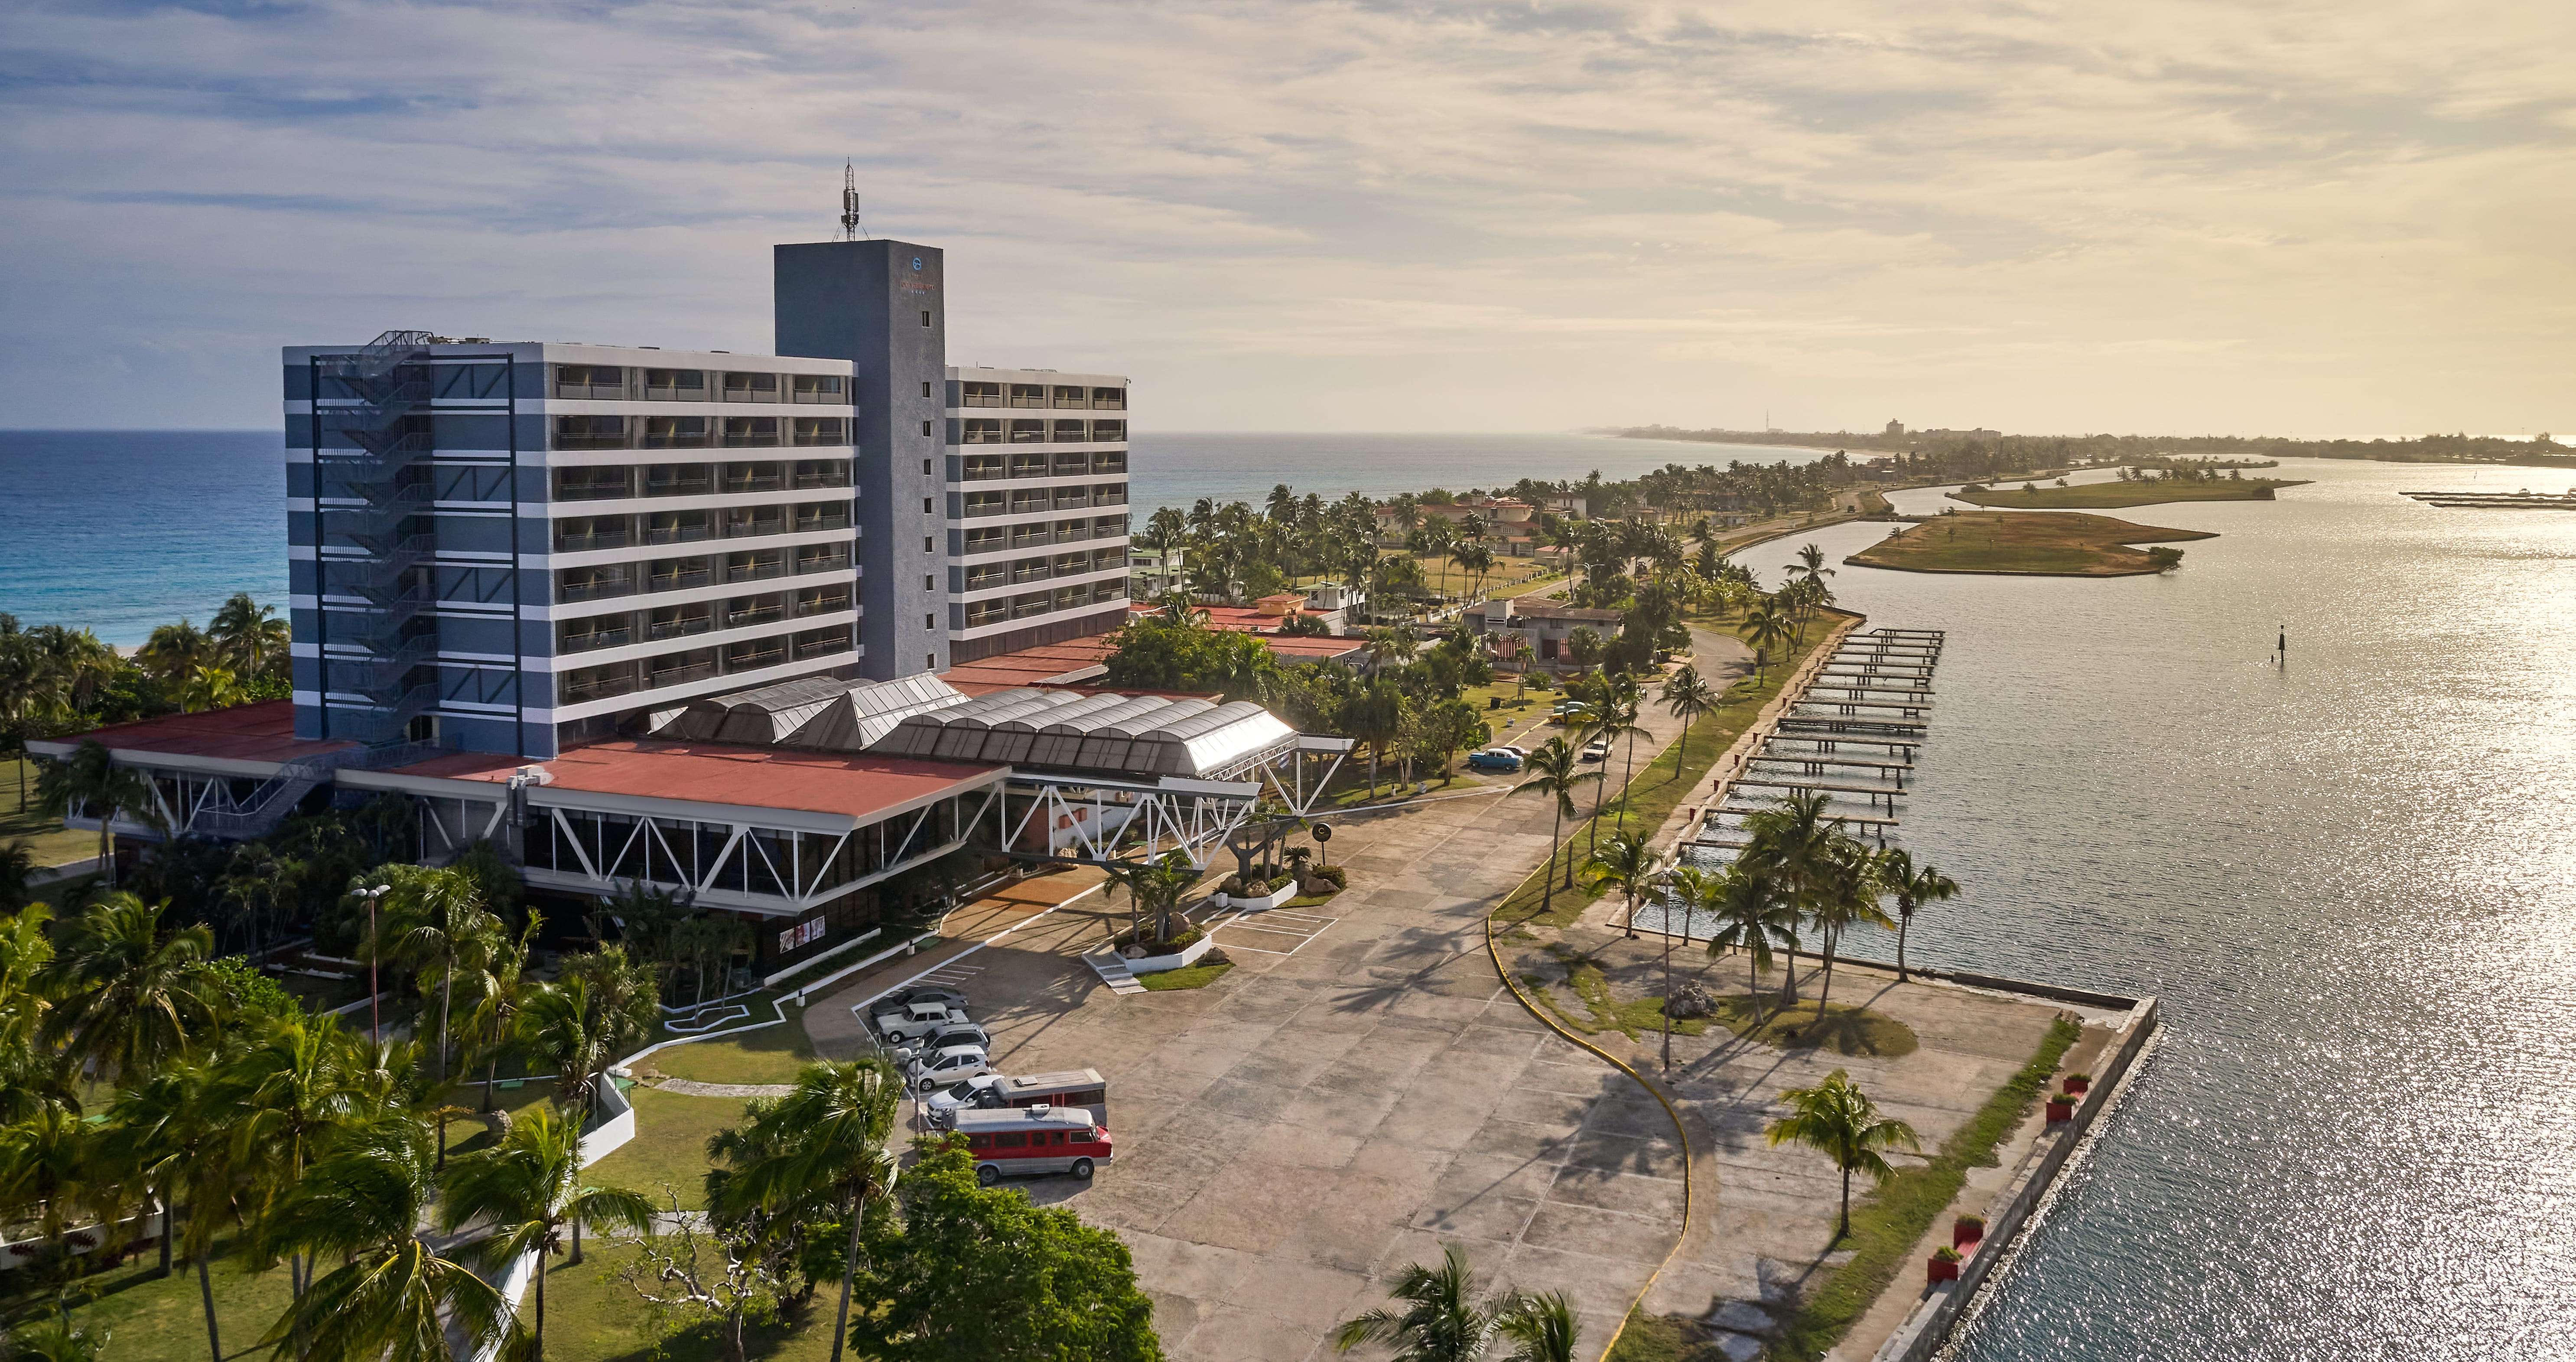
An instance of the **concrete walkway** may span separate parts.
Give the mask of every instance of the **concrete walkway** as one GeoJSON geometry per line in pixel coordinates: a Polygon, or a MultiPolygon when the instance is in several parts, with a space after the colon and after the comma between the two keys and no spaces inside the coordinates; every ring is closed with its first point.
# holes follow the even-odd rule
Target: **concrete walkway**
{"type": "Polygon", "coordinates": [[[652,1085],[656,1090],[686,1095],[740,1099],[783,1096],[796,1091],[793,1084],[714,1084],[667,1077],[652,1085]]]}

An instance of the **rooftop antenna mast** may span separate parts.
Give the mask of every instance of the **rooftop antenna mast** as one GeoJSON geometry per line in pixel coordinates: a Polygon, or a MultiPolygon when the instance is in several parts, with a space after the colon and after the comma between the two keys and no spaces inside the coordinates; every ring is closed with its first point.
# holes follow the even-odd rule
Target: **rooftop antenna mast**
{"type": "Polygon", "coordinates": [[[845,180],[843,194],[843,211],[840,219],[845,242],[860,240],[866,235],[863,228],[859,195],[855,186],[854,169],[852,163],[845,161],[845,180]]]}

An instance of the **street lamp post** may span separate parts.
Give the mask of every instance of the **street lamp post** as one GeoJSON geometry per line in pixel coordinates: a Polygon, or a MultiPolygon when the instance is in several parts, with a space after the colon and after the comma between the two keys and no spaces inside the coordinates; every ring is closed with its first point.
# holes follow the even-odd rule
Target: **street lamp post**
{"type": "Polygon", "coordinates": [[[378,960],[380,953],[377,930],[377,905],[382,896],[390,890],[388,885],[380,885],[358,892],[368,902],[370,958],[369,962],[371,1031],[371,1043],[381,1044],[380,989],[378,970],[378,960]]]}

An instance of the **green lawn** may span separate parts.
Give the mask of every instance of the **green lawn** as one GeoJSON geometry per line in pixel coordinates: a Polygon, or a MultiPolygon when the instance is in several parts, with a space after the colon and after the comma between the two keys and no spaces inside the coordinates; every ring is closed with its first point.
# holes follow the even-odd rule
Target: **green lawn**
{"type": "MultiPolygon", "coordinates": [[[[794,1082],[801,1071],[817,1059],[803,1025],[802,1009],[789,1007],[784,1022],[735,1035],[672,1047],[655,1053],[637,1065],[639,1070],[697,1082],[728,1084],[781,1084],[794,1082]]],[[[764,1001],[746,1022],[759,1020],[771,1008],[764,1001]]]]}
{"type": "Polygon", "coordinates": [[[1152,972],[1136,976],[1137,982],[1148,991],[1176,991],[1200,988],[1212,983],[1234,967],[1231,961],[1210,964],[1204,963],[1172,970],[1152,972]]]}
{"type": "MultiPolygon", "coordinates": [[[[513,1087],[511,1079],[503,1078],[493,1092],[493,1106],[514,1116],[554,1097],[557,1084],[550,1078],[521,1080],[513,1087]]],[[[448,1131],[450,1156],[487,1147],[496,1142],[491,1129],[478,1118],[468,1117],[451,1122],[448,1131]]],[[[483,1095],[479,1085],[461,1089],[453,1099],[458,1106],[481,1110],[483,1095]]]]}
{"type": "MultiPolygon", "coordinates": [[[[1612,995],[1606,976],[1593,959],[1561,945],[1550,944],[1546,949],[1559,965],[1562,977],[1552,980],[1539,973],[1522,976],[1530,992],[1561,1024],[1586,1036],[1615,1029],[1632,1041],[1661,1029],[1663,998],[1656,995],[1622,1001],[1612,995]],[[1572,1004],[1560,1000],[1554,989],[1560,986],[1575,996],[1572,1004]]],[[[1706,1030],[1707,1022],[1697,1019],[1675,1019],[1671,1028],[1680,1035],[1700,1035],[1706,1030]]]]}
{"type": "Polygon", "coordinates": [[[2208,532],[2154,527],[2080,512],[2034,515],[2007,512],[1967,512],[1940,516],[1914,525],[1847,558],[1845,562],[1866,566],[1926,572],[2085,576],[2143,575],[2162,570],[2150,554],[2132,545],[2198,540],[2216,536],[2208,532]]]}
{"type": "MultiPolygon", "coordinates": [[[[76,1326],[109,1332],[110,1340],[104,1355],[119,1362],[209,1362],[210,1356],[202,1299],[193,1267],[177,1260],[170,1278],[154,1280],[157,1251],[148,1249],[122,1267],[83,1279],[78,1290],[95,1298],[71,1311],[76,1326]]],[[[210,1271],[220,1340],[227,1358],[253,1353],[252,1345],[279,1319],[292,1297],[287,1275],[282,1269],[260,1274],[245,1273],[237,1260],[221,1259],[210,1271]]]]}
{"type": "Polygon", "coordinates": [[[2275,488],[2305,484],[2304,480],[2252,479],[2193,482],[2171,479],[2099,482],[2062,487],[2040,486],[2035,491],[1998,487],[1982,491],[1950,494],[1951,498],[1983,507],[2014,509],[2103,509],[2178,502],[2271,500],[2275,488]]]}
{"type": "Polygon", "coordinates": [[[64,831],[58,820],[40,813],[34,805],[36,771],[33,763],[15,755],[0,759],[0,845],[17,841],[29,842],[38,866],[52,866],[95,856],[99,848],[95,832],[64,831]]]}
{"type": "Polygon", "coordinates": [[[1969,1168],[1997,1166],[1996,1149],[2024,1117],[2081,1031],[2077,1025],[2062,1019],[2055,1023],[2026,1065],[1992,1095],[1973,1118],[1945,1142],[1926,1165],[1903,1170],[1853,1207],[1851,1236],[1832,1247],[1857,1249],[1857,1255],[1838,1268],[1785,1323],[1769,1355],[1804,1362],[1822,1357],[1901,1272],[1915,1268],[1912,1251],[1935,1220],[1957,1196],[1969,1168]]]}
{"type": "Polygon", "coordinates": [[[1912,1053],[1919,1048],[1919,1037],[1900,1021],[1858,1006],[1828,1004],[1824,1024],[1818,1025],[1818,1002],[1810,995],[1785,1010],[1777,1005],[1777,989],[1766,985],[1758,1033],[1752,999],[1745,994],[1720,998],[1718,1020],[1732,1032],[1781,1049],[1827,1049],[1839,1054],[1893,1058],[1912,1053]]]}
{"type": "MultiPolygon", "coordinates": [[[[727,1356],[718,1328],[710,1322],[675,1332],[656,1341],[649,1308],[631,1285],[616,1278],[616,1271],[638,1259],[637,1245],[587,1241],[584,1264],[574,1268],[558,1257],[547,1278],[547,1362],[717,1362],[727,1356]]],[[[837,1279],[805,1304],[787,1303],[778,1322],[746,1329],[746,1356],[756,1362],[822,1362],[830,1357],[830,1326],[837,1303],[837,1279]]]]}
{"type": "Polygon", "coordinates": [[[681,1210],[703,1209],[707,1140],[721,1129],[740,1124],[745,1103],[738,1099],[684,1095],[639,1087],[628,1093],[635,1106],[637,1136],[590,1167],[601,1183],[632,1189],[665,1206],[676,1192],[681,1210]]]}

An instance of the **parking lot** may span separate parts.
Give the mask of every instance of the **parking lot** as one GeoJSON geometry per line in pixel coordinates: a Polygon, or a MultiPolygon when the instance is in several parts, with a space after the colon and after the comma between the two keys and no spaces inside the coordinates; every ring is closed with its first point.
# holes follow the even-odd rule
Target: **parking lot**
{"type": "Polygon", "coordinates": [[[1482,948],[1481,916],[1515,865],[1535,864],[1548,846],[1544,808],[1494,797],[1436,802],[1397,816],[1350,820],[1333,846],[1355,887],[1319,906],[1208,918],[1236,968],[1204,990],[1113,995],[1078,955],[1129,922],[1124,908],[1091,896],[922,979],[962,985],[994,1040],[996,1065],[1011,1074],[1088,1067],[1106,1074],[1117,1160],[1086,1185],[1061,1176],[1018,1183],[1037,1201],[1067,1204],[1120,1233],[1133,1249],[1167,1354],[1177,1359],[1324,1358],[1332,1325],[1379,1302],[1388,1279],[1410,1261],[1437,1261],[1443,1240],[1464,1243],[1487,1276],[1574,1295],[1590,1338],[1603,1338],[1673,1241],[1680,1208],[1679,1158],[1661,1111],[1629,1081],[1535,1022],[1500,985],[1482,948]]]}

